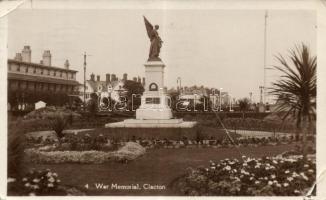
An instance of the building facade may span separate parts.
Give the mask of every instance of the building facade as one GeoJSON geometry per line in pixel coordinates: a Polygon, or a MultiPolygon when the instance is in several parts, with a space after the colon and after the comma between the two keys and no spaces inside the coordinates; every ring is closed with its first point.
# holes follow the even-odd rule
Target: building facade
{"type": "Polygon", "coordinates": [[[31,61],[31,54],[32,52],[30,46],[25,46],[21,53],[17,53],[14,59],[8,59],[8,110],[16,111],[17,110],[34,110],[34,103],[41,101],[45,102],[48,105],[63,105],[69,103],[70,98],[78,94],[78,86],[80,85],[76,80],[76,75],[77,71],[70,69],[69,62],[67,59],[62,67],[51,66],[51,54],[49,50],[44,51],[42,59],[39,64],[31,61]]]}
{"type": "MultiPolygon", "coordinates": [[[[101,79],[100,75],[95,76],[93,73],[90,75],[90,79],[85,81],[85,101],[88,102],[91,98],[91,94],[94,93],[99,97],[99,103],[100,109],[106,110],[106,105],[105,105],[108,100],[108,99],[112,99],[113,101],[117,102],[124,101],[120,98],[126,96],[126,95],[128,91],[124,88],[125,83],[128,79],[128,77],[127,73],[124,73],[122,78],[118,78],[115,74],[106,74],[105,76],[105,80],[101,80],[101,79]]],[[[79,90],[80,98],[83,102],[84,100],[84,86],[80,84],[79,90]]],[[[145,82],[145,78],[141,79],[140,77],[135,77],[131,80],[140,83],[144,86],[145,82]]]]}

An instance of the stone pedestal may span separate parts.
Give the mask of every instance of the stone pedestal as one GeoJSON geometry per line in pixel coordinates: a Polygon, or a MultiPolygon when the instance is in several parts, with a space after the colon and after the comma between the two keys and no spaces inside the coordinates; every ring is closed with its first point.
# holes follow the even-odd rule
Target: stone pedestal
{"type": "Polygon", "coordinates": [[[191,128],[195,126],[197,122],[186,122],[181,119],[173,119],[172,111],[169,105],[171,102],[171,98],[167,96],[164,90],[164,70],[165,66],[162,61],[149,61],[144,64],[145,68],[145,75],[146,79],[145,90],[141,98],[141,103],[140,107],[136,111],[136,119],[128,119],[121,122],[111,123],[105,125],[105,127],[110,128],[191,128]]]}
{"type": "Polygon", "coordinates": [[[165,94],[164,89],[164,70],[165,64],[161,61],[149,61],[144,64],[145,68],[146,82],[145,86],[145,91],[141,99],[141,106],[136,111],[136,119],[142,120],[151,119],[160,119],[164,120],[173,118],[172,112],[169,106],[170,97],[165,94]]]}

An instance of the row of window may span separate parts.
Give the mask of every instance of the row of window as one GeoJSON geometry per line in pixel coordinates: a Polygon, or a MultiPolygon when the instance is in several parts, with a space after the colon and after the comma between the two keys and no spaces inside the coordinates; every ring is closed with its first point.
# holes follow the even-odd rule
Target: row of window
{"type": "MultiPolygon", "coordinates": [[[[62,77],[63,77],[63,72],[59,70],[46,70],[45,71],[47,71],[47,75],[49,76],[51,75],[51,71],[53,71],[53,76],[57,76],[57,71],[59,71],[59,76],[62,77]]],[[[34,69],[33,70],[33,73],[36,74],[37,72],[37,67],[30,67],[26,66],[24,71],[26,72],[24,73],[28,73],[30,68],[34,69]]],[[[16,71],[21,72],[21,67],[19,64],[16,69],[16,71]]],[[[42,75],[46,73],[44,73],[44,69],[41,68],[40,74],[42,75]]],[[[73,79],[74,77],[74,73],[70,73],[70,78],[73,79]]],[[[10,71],[12,70],[11,65],[9,65],[9,69],[10,71]]],[[[66,76],[68,79],[68,72],[65,72],[67,76],[66,76]]]]}
{"type": "Polygon", "coordinates": [[[14,82],[9,81],[8,84],[8,88],[14,88],[16,85],[18,89],[34,89],[34,90],[38,89],[43,90],[55,90],[53,91],[59,90],[72,91],[74,90],[74,86],[68,85],[45,83],[26,82],[20,82],[22,81],[14,82]]]}

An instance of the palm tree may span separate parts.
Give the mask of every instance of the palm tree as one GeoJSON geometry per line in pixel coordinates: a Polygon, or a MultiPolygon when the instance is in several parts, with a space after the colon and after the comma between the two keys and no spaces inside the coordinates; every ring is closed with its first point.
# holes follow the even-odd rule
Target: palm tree
{"type": "Polygon", "coordinates": [[[303,145],[303,154],[306,155],[306,140],[307,134],[312,125],[315,121],[316,109],[316,56],[312,56],[308,48],[304,43],[300,46],[296,46],[294,49],[290,49],[289,62],[281,55],[275,56],[281,65],[279,66],[273,66],[282,73],[281,79],[273,83],[270,92],[273,95],[277,98],[277,110],[283,112],[283,120],[284,120],[291,115],[295,118],[298,130],[303,133],[303,137],[302,141],[303,145]]]}

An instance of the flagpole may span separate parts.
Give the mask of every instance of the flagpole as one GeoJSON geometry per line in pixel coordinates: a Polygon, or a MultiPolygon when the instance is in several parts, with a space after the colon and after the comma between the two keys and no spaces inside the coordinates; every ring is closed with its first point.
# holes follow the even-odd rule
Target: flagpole
{"type": "Polygon", "coordinates": [[[265,14],[264,31],[264,85],[263,83],[264,90],[263,88],[264,92],[263,97],[264,97],[263,99],[263,103],[266,103],[266,57],[267,47],[266,49],[267,41],[267,22],[268,14],[268,10],[265,10],[265,14]]]}

